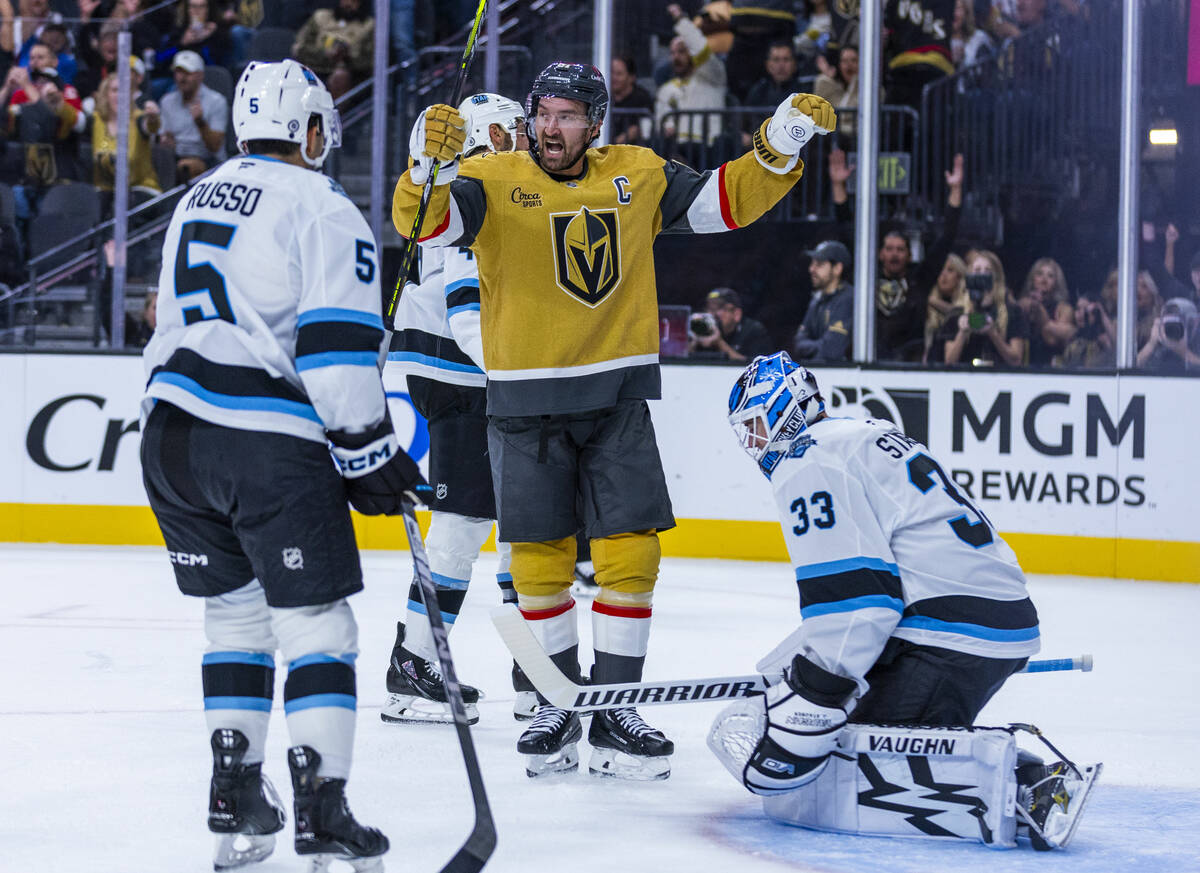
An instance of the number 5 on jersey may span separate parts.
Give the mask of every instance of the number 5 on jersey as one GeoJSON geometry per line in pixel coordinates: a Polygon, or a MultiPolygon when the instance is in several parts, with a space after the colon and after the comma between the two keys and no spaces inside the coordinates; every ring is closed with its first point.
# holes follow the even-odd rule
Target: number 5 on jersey
{"type": "Polygon", "coordinates": [[[190,253],[192,244],[212,246],[221,249],[228,249],[236,230],[235,226],[200,220],[183,223],[176,257],[174,273],[175,295],[180,298],[204,292],[208,294],[209,301],[198,300],[196,305],[183,307],[184,325],[190,325],[203,320],[221,319],[233,323],[237,323],[229,302],[223,275],[207,260],[192,264],[190,253]]]}

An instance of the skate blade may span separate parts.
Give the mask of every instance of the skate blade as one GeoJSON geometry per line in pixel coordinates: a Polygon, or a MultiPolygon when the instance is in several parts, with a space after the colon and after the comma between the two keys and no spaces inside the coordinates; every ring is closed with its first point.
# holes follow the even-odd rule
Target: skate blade
{"type": "Polygon", "coordinates": [[[1056,805],[1052,810],[1043,828],[1043,838],[1050,847],[1062,849],[1066,847],[1072,839],[1080,821],[1088,798],[1102,770],[1103,765],[1098,763],[1084,769],[1082,780],[1074,780],[1074,785],[1068,796],[1068,805],[1065,811],[1056,805]]]}
{"type": "Polygon", "coordinates": [[[517,721],[528,721],[532,719],[536,713],[538,702],[536,692],[527,691],[525,692],[517,692],[513,708],[513,718],[517,721]]]}
{"type": "Polygon", "coordinates": [[[326,854],[309,855],[305,873],[328,873],[333,860],[342,860],[351,866],[356,873],[384,873],[384,868],[382,856],[376,856],[360,858],[347,858],[339,854],[326,854]]]}
{"type": "Polygon", "coordinates": [[[540,779],[577,771],[579,763],[579,757],[576,743],[572,742],[564,745],[559,751],[550,755],[526,755],[526,772],[528,777],[540,779]]]}
{"type": "Polygon", "coordinates": [[[670,756],[653,757],[635,756],[612,749],[594,748],[589,763],[589,773],[600,778],[612,778],[633,781],[658,781],[667,779],[671,773],[670,756]]]}
{"type": "Polygon", "coordinates": [[[216,840],[213,865],[215,871],[231,870],[262,861],[271,855],[275,846],[275,836],[269,835],[219,834],[216,840]]]}
{"type": "MultiPolygon", "coordinates": [[[[449,705],[419,697],[395,694],[391,694],[380,714],[381,720],[389,724],[453,724],[453,717],[449,705]]],[[[473,725],[480,721],[476,704],[465,704],[464,708],[468,724],[473,725]]]]}

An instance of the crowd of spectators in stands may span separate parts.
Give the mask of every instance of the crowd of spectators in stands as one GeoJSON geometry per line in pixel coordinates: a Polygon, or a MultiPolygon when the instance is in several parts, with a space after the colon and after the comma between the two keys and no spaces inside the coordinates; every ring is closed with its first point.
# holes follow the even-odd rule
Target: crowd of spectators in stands
{"type": "MultiPolygon", "coordinates": [[[[288,28],[291,54],[312,68],[339,97],[372,74],[374,35],[372,0],[174,0],[0,0],[0,106],[4,107],[6,144],[0,179],[14,188],[18,232],[0,231],[0,243],[15,237],[18,248],[47,188],[65,182],[88,182],[99,190],[107,213],[113,192],[119,106],[117,46],[123,28],[132,34],[129,185],[148,196],[195,179],[233,152],[228,130],[232,83],[252,55],[259,29],[288,28]]],[[[849,359],[853,320],[853,222],[849,193],[859,66],[857,6],[826,0],[766,0],[662,5],[662,21],[673,37],[650,75],[638,76],[644,44],[633,41],[611,60],[612,141],[644,144],[702,169],[744,150],[763,113],[797,90],[817,92],[839,108],[838,146],[807,170],[827,178],[836,232],[806,255],[812,294],[803,322],[787,333],[797,359],[832,361],[849,359]]],[[[1023,283],[1011,285],[998,255],[957,244],[965,169],[960,155],[945,171],[947,198],[937,239],[926,240],[911,226],[881,229],[875,302],[876,359],[890,362],[1051,367],[1109,367],[1116,358],[1116,280],[1097,290],[1072,288],[1060,264],[1046,256],[1034,263],[1023,283]]],[[[1086,15],[1086,6],[1073,0],[889,0],[884,5],[883,101],[917,107],[922,87],[961,68],[1002,56],[1009,41],[1055,17],[1086,15]]],[[[1177,230],[1167,229],[1164,264],[1138,276],[1138,364],[1161,371],[1183,370],[1200,365],[1200,333],[1195,304],[1200,296],[1200,253],[1182,282],[1174,277],[1177,230]]],[[[704,310],[718,329],[690,340],[692,354],[740,361],[759,352],[770,331],[753,318],[755,299],[720,287],[705,299],[704,310]]],[[[392,60],[412,60],[419,46],[456,31],[475,11],[469,0],[390,0],[392,60]]]]}

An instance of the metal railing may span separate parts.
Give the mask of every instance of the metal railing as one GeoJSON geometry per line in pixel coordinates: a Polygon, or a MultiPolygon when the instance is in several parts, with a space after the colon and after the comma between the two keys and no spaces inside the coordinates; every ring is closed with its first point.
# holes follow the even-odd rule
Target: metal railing
{"type": "MultiPolygon", "coordinates": [[[[28,280],[17,287],[5,290],[0,285],[0,307],[4,307],[7,327],[0,331],[0,343],[33,345],[36,340],[39,297],[66,279],[86,273],[84,284],[89,286],[88,298],[94,297],[92,290],[104,281],[107,267],[103,251],[103,243],[112,238],[117,217],[106,220],[83,234],[63,242],[30,259],[26,265],[28,280]]],[[[128,211],[128,220],[134,224],[126,236],[128,249],[162,234],[168,225],[177,200],[188,188],[180,185],[128,211]]],[[[105,315],[97,305],[93,311],[92,344],[99,344],[100,327],[105,315]]]]}
{"type": "Polygon", "coordinates": [[[994,56],[925,87],[921,107],[923,151],[919,183],[920,199],[928,208],[944,201],[945,188],[941,170],[949,166],[955,152],[963,154],[970,173],[970,208],[999,216],[1013,191],[1020,190],[1027,195],[1066,198],[1077,195],[1080,174],[1106,160],[1115,164],[1120,101],[1120,19],[1115,4],[1092,4],[1088,18],[1067,18],[1044,24],[1002,44],[994,56]]]}

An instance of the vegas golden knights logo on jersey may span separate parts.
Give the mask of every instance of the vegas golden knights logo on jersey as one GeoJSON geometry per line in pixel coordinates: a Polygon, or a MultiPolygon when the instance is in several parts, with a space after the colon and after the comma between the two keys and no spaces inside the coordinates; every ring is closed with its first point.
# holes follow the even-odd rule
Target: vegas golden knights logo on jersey
{"type": "Polygon", "coordinates": [[[591,210],[582,206],[578,212],[551,214],[551,218],[556,267],[556,279],[559,287],[578,298],[589,307],[595,307],[615,289],[621,280],[619,229],[617,210],[591,210]]]}

